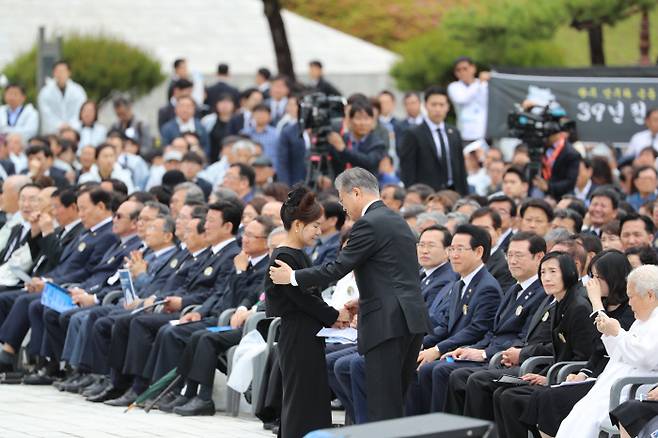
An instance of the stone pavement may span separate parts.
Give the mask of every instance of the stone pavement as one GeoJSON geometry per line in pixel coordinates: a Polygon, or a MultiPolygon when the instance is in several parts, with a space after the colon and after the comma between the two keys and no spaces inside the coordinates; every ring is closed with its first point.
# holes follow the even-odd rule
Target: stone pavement
{"type": "Polygon", "coordinates": [[[253,438],[258,437],[275,437],[272,433],[263,429],[261,421],[246,415],[235,418],[218,411],[214,417],[203,417],[187,418],[172,414],[167,414],[154,410],[147,414],[142,409],[134,409],[126,414],[123,409],[87,402],[78,395],[60,392],[51,387],[16,385],[0,385],[0,438],[30,438],[35,437],[52,438],[75,437],[86,438],[191,437],[253,438]]]}

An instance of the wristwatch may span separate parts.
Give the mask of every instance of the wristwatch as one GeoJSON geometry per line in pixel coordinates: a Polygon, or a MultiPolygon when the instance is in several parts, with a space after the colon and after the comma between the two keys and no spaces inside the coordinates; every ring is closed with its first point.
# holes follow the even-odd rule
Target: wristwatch
{"type": "Polygon", "coordinates": [[[482,353],[482,358],[484,362],[485,360],[486,362],[487,358],[486,350],[483,350],[482,353]]]}

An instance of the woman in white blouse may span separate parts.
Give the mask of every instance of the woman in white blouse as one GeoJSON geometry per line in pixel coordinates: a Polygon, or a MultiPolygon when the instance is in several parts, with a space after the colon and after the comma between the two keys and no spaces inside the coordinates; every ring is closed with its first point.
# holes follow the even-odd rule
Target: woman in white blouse
{"type": "Polygon", "coordinates": [[[97,122],[98,115],[97,106],[94,101],[86,101],[82,106],[80,110],[79,120],[76,121],[72,127],[79,133],[80,136],[79,147],[90,145],[96,147],[106,141],[107,131],[106,127],[97,122]]]}

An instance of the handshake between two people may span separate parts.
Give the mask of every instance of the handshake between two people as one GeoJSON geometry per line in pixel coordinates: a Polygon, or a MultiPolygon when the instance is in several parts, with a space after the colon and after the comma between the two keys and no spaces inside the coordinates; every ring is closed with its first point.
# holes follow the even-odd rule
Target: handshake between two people
{"type": "Polygon", "coordinates": [[[347,301],[341,309],[339,309],[339,313],[338,317],[336,321],[332,326],[333,328],[342,329],[350,327],[356,328],[357,322],[357,317],[359,306],[358,298],[353,300],[347,301]]]}

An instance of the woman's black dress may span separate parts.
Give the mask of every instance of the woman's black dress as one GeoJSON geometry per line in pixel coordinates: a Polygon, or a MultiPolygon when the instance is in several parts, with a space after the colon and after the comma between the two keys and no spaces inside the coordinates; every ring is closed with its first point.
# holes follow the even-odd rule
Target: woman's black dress
{"type": "MultiPolygon", "coordinates": [[[[280,436],[286,438],[300,438],[310,431],[330,427],[332,422],[330,403],[330,391],[326,369],[324,345],[324,340],[316,336],[317,332],[325,326],[330,326],[338,319],[338,311],[324,302],[317,288],[306,290],[290,285],[274,285],[266,275],[265,285],[267,316],[272,317],[279,316],[282,320],[278,346],[283,385],[283,397],[281,419],[280,436]]],[[[287,247],[280,247],[273,252],[270,263],[274,266],[274,260],[280,260],[286,263],[294,270],[303,269],[311,266],[311,262],[303,251],[287,247]]]]}
{"type": "MultiPolygon", "coordinates": [[[[531,398],[522,417],[522,421],[529,426],[537,425],[539,430],[551,436],[556,435],[561,423],[569,414],[576,403],[585,396],[594,385],[594,381],[574,385],[562,386],[553,388],[549,386],[533,393],[531,398]]],[[[585,366],[580,370],[590,377],[598,377],[607,365],[609,358],[599,335],[595,340],[594,350],[585,366]]],[[[605,313],[611,318],[617,319],[624,330],[628,330],[635,320],[633,312],[628,303],[623,303],[613,311],[605,313]]],[[[593,323],[595,315],[591,317],[593,323]]]]}
{"type": "Polygon", "coordinates": [[[631,436],[638,436],[646,424],[654,418],[658,416],[658,402],[652,401],[629,400],[623,403],[609,413],[613,425],[617,425],[621,424],[631,436]]]}

